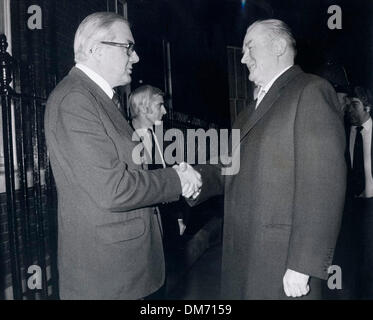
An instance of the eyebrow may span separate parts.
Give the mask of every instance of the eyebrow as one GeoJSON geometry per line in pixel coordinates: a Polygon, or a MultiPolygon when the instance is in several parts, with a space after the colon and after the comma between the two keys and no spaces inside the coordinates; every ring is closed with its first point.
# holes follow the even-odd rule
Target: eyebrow
{"type": "Polygon", "coordinates": [[[244,48],[248,46],[252,43],[252,40],[247,41],[249,42],[244,43],[242,50],[242,54],[244,54],[244,48]]]}

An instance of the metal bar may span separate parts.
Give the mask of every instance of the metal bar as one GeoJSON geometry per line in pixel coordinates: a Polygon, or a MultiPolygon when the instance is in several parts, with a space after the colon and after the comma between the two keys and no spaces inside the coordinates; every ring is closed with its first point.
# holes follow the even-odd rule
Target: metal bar
{"type": "Polygon", "coordinates": [[[3,131],[4,166],[5,168],[5,180],[7,199],[8,228],[9,232],[9,242],[10,252],[11,268],[13,292],[13,297],[18,300],[22,298],[22,292],[20,267],[20,263],[18,254],[19,250],[17,224],[16,207],[15,183],[13,149],[11,118],[11,108],[10,97],[1,92],[2,119],[3,131]]]}
{"type": "MultiPolygon", "coordinates": [[[[46,148],[45,157],[45,178],[47,190],[47,204],[49,229],[49,250],[50,258],[51,278],[52,294],[49,299],[58,299],[58,294],[59,290],[58,285],[57,250],[57,196],[55,191],[56,189],[50,164],[49,159],[48,151],[46,148]]],[[[51,27],[49,40],[52,44],[53,50],[51,51],[52,57],[52,61],[56,61],[58,43],[56,33],[57,28],[55,16],[56,16],[56,1],[52,2],[50,17],[50,23],[51,27]]],[[[49,86],[47,94],[57,85],[58,71],[57,63],[52,63],[49,74],[52,74],[52,80],[49,86]]],[[[45,135],[44,140],[45,142],[45,135]]]]}
{"type": "Polygon", "coordinates": [[[12,78],[12,57],[6,52],[8,44],[5,35],[0,35],[0,56],[1,76],[0,89],[2,113],[3,139],[4,159],[5,179],[7,202],[8,225],[11,267],[13,294],[14,299],[22,299],[22,285],[20,269],[18,234],[17,226],[16,207],[15,182],[12,131],[12,117],[11,102],[9,94],[13,91],[10,85],[12,78]]]}
{"type": "MultiPolygon", "coordinates": [[[[42,287],[41,292],[42,298],[47,298],[48,295],[47,290],[46,271],[45,254],[45,240],[43,212],[42,201],[42,194],[40,182],[40,171],[41,167],[40,162],[40,147],[39,140],[40,133],[39,116],[39,112],[36,100],[32,100],[31,111],[32,109],[32,132],[33,160],[33,184],[35,207],[36,226],[38,254],[38,264],[42,271],[42,287]]],[[[32,66],[30,66],[32,78],[34,80],[32,66]]],[[[35,83],[32,81],[33,85],[35,83]]]]}
{"type": "MultiPolygon", "coordinates": [[[[20,197],[19,197],[22,215],[21,214],[22,237],[24,248],[24,262],[25,272],[24,276],[27,280],[27,270],[29,266],[33,264],[32,255],[30,219],[30,211],[28,203],[29,194],[28,189],[26,154],[27,143],[26,142],[27,137],[24,136],[26,130],[26,126],[24,118],[24,101],[21,99],[15,102],[16,144],[17,157],[20,182],[20,197]]],[[[26,285],[26,296],[28,300],[34,299],[35,297],[34,293],[26,285]]]]}
{"type": "MultiPolygon", "coordinates": [[[[26,99],[22,99],[22,95],[15,95],[14,101],[15,101],[14,113],[15,121],[16,147],[20,186],[19,193],[19,198],[21,209],[21,213],[22,241],[24,245],[23,253],[24,259],[24,278],[26,282],[26,290],[25,295],[28,300],[35,300],[35,292],[31,290],[27,285],[27,279],[29,275],[27,272],[29,266],[33,264],[32,249],[32,243],[31,228],[29,199],[30,195],[29,190],[29,185],[27,173],[27,149],[29,137],[27,134],[27,123],[28,115],[27,113],[28,109],[27,105],[28,101],[26,99]]],[[[15,90],[17,88],[21,89],[21,66],[18,62],[14,69],[13,80],[15,90]]]]}

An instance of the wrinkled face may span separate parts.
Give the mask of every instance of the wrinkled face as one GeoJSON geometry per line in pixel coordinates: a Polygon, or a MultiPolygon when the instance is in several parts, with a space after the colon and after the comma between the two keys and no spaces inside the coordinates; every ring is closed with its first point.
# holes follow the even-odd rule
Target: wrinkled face
{"type": "MultiPolygon", "coordinates": [[[[99,63],[104,77],[109,83],[113,87],[127,84],[131,82],[131,76],[133,65],[139,61],[139,57],[135,51],[129,56],[127,54],[127,49],[125,48],[101,44],[101,54],[99,63]]],[[[128,26],[124,23],[120,22],[116,22],[112,27],[112,33],[115,34],[115,38],[109,41],[127,44],[134,41],[132,34],[128,26]]]]}
{"type": "Polygon", "coordinates": [[[276,64],[277,58],[273,50],[272,42],[266,34],[266,30],[262,26],[257,25],[246,34],[243,44],[243,56],[240,62],[246,65],[250,73],[249,76],[249,80],[254,82],[257,86],[264,86],[275,76],[276,70],[276,64]]]}
{"type": "Polygon", "coordinates": [[[369,113],[364,110],[364,108],[363,104],[360,99],[356,98],[352,98],[346,109],[347,113],[347,116],[349,120],[351,125],[359,126],[368,120],[370,116],[369,113]]]}
{"type": "Polygon", "coordinates": [[[164,105],[164,101],[163,96],[159,95],[156,95],[152,97],[150,104],[148,108],[148,112],[146,116],[151,123],[156,125],[160,123],[162,119],[163,116],[167,113],[165,108],[164,105]]]}

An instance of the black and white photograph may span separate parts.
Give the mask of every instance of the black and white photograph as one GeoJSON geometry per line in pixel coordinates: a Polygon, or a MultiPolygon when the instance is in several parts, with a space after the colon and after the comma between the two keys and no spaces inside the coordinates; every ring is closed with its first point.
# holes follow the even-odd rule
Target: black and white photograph
{"type": "Polygon", "coordinates": [[[0,300],[133,300],[135,319],[239,318],[233,301],[262,300],[373,300],[373,0],[0,0],[0,300]]]}

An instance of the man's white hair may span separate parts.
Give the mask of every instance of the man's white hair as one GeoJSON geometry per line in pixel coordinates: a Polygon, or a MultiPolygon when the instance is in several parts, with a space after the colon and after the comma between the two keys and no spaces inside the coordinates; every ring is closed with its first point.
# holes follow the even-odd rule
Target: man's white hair
{"type": "Polygon", "coordinates": [[[134,90],[131,94],[129,100],[130,118],[132,119],[137,118],[139,114],[142,106],[146,106],[147,107],[151,104],[153,97],[158,96],[164,96],[164,93],[159,88],[149,85],[143,85],[134,90]]]}
{"type": "Polygon", "coordinates": [[[296,53],[296,42],[290,29],[288,25],[282,21],[277,19],[269,19],[265,20],[259,20],[250,25],[247,30],[247,33],[251,31],[254,27],[259,26],[263,26],[266,32],[266,35],[270,37],[270,39],[274,39],[281,38],[285,40],[288,46],[295,57],[296,53]]]}
{"type": "Polygon", "coordinates": [[[95,43],[99,41],[110,41],[114,39],[116,35],[111,32],[113,24],[117,22],[121,22],[126,24],[129,27],[128,21],[124,17],[114,13],[108,12],[98,12],[90,15],[85,18],[80,24],[75,34],[74,44],[74,48],[75,62],[83,62],[87,60],[89,52],[92,48],[95,43]]]}

